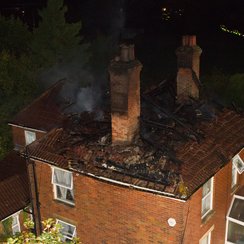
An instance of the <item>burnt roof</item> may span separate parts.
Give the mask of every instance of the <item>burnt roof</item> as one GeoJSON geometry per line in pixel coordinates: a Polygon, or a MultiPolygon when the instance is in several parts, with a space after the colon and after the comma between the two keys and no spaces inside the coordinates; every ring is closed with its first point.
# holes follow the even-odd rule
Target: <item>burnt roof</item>
{"type": "Polygon", "coordinates": [[[191,195],[233,157],[244,145],[244,117],[236,112],[207,101],[197,101],[191,98],[184,104],[176,104],[174,84],[170,81],[164,81],[157,87],[143,94],[142,99],[142,106],[140,134],[131,145],[124,146],[111,144],[111,135],[110,114],[105,114],[103,120],[97,121],[93,113],[83,113],[79,115],[71,115],[64,120],[62,126],[53,130],[41,139],[29,145],[29,152],[31,157],[60,167],[72,170],[101,179],[108,179],[151,191],[155,191],[175,197],[185,199],[191,195]]]}
{"type": "Polygon", "coordinates": [[[19,112],[16,116],[10,123],[11,124],[28,128],[32,129],[39,130],[46,132],[49,131],[60,124],[60,121],[62,121],[62,111],[63,107],[61,105],[59,98],[59,94],[64,84],[64,80],[60,80],[52,86],[45,92],[28,106],[19,112]]]}
{"type": "Polygon", "coordinates": [[[18,154],[18,153],[13,151],[7,155],[4,159],[0,161],[0,220],[1,220],[9,216],[26,207],[30,202],[29,189],[28,182],[28,178],[25,159],[18,154]]]}

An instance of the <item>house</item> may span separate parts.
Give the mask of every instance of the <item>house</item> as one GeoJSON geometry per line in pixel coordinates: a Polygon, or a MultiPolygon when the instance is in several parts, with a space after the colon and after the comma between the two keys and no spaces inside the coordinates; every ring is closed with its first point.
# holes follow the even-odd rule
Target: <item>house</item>
{"type": "MultiPolygon", "coordinates": [[[[196,44],[196,36],[184,36],[181,47],[177,48],[178,68],[176,81],[164,81],[156,88],[140,94],[140,72],[143,66],[135,57],[133,44],[121,45],[120,56],[111,61],[109,68],[110,80],[111,112],[103,112],[103,118],[95,116],[97,111],[60,117],[60,123],[39,139],[28,145],[23,153],[26,157],[32,198],[33,214],[37,233],[41,233],[41,220],[52,217],[63,226],[64,239],[68,241],[77,235],[83,243],[209,243],[242,243],[244,230],[243,209],[244,190],[244,119],[243,115],[208,100],[201,93],[201,84],[199,80],[199,69],[201,50],[196,44]]],[[[17,146],[23,144],[15,137],[17,146]]],[[[54,101],[55,92],[48,98],[54,101]]],[[[38,122],[42,127],[42,118],[38,122]]],[[[26,128],[34,129],[29,124],[26,128]]],[[[38,108],[35,113],[39,115],[38,108]]],[[[28,114],[32,115],[31,109],[28,114]]]]}
{"type": "Polygon", "coordinates": [[[18,154],[18,153],[13,151],[8,154],[0,163],[0,226],[0,241],[5,238],[5,235],[15,234],[21,230],[21,224],[25,218],[27,218],[30,212],[28,208],[30,202],[29,189],[29,185],[26,164],[25,159],[18,154]]]}
{"type": "Polygon", "coordinates": [[[26,160],[21,153],[25,150],[25,146],[36,140],[40,139],[43,136],[50,130],[60,123],[62,115],[60,108],[57,104],[53,103],[55,96],[62,87],[63,85],[63,81],[59,81],[51,87],[44,93],[27,107],[18,113],[14,119],[9,124],[12,129],[14,150],[7,155],[0,163],[0,238],[4,238],[12,234],[15,234],[23,229],[23,223],[27,217],[32,217],[30,205],[31,199],[29,188],[29,183],[26,164],[26,160]]]}

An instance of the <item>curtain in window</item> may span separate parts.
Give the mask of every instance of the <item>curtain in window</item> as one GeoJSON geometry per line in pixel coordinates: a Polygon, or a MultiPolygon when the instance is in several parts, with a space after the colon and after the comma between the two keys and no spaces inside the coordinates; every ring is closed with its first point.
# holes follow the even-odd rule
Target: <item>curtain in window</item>
{"type": "Polygon", "coordinates": [[[71,189],[72,186],[71,181],[72,174],[69,172],[61,170],[55,168],[54,171],[54,183],[65,187],[71,189]]]}

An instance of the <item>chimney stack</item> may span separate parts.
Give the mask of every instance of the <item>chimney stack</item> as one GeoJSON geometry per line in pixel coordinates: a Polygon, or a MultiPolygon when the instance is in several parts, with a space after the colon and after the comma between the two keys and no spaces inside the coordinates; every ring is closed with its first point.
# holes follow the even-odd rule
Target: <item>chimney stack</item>
{"type": "Polygon", "coordinates": [[[120,47],[120,56],[111,61],[109,68],[110,79],[111,101],[112,137],[112,144],[128,144],[132,143],[133,139],[138,135],[139,131],[140,102],[140,72],[142,68],[142,64],[135,58],[134,51],[134,45],[130,45],[122,44],[120,47]]]}
{"type": "Polygon", "coordinates": [[[200,85],[199,76],[200,56],[202,52],[201,48],[196,44],[196,36],[187,35],[182,37],[182,46],[176,49],[177,61],[178,70],[177,73],[177,101],[180,102],[187,100],[190,96],[196,99],[200,98],[199,97],[199,87],[200,85]]]}

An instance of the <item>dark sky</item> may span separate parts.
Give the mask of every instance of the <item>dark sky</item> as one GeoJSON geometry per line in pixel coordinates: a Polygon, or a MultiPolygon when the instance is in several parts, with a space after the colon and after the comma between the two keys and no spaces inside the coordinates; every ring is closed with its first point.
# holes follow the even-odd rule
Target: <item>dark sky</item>
{"type": "MultiPolygon", "coordinates": [[[[196,32],[208,30],[212,30],[222,23],[231,28],[239,29],[244,31],[244,0],[64,0],[69,7],[68,18],[71,21],[83,20],[83,25],[86,30],[92,29],[100,31],[108,31],[123,23],[123,27],[131,28],[148,29],[156,31],[168,26],[172,31],[191,32],[196,32]],[[164,19],[168,14],[170,18],[166,21],[164,19]],[[182,10],[182,16],[179,15],[179,10],[182,10]],[[166,7],[166,11],[161,10],[166,7]]],[[[1,0],[0,5],[1,9],[5,11],[11,11],[16,7],[25,8],[26,15],[36,16],[36,9],[45,6],[46,0],[1,0]]]]}

